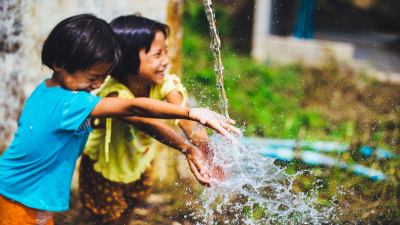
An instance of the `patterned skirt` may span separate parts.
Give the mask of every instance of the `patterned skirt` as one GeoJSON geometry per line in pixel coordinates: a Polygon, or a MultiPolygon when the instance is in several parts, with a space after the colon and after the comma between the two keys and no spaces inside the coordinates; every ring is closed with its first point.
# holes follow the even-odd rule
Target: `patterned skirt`
{"type": "Polygon", "coordinates": [[[81,164],[79,170],[79,184],[80,198],[84,208],[90,215],[93,218],[97,221],[101,221],[102,223],[106,223],[115,221],[125,214],[131,212],[134,207],[141,204],[151,192],[151,186],[152,182],[151,175],[151,169],[149,169],[143,173],[140,179],[131,183],[123,183],[110,181],[94,170],[94,161],[84,154],[82,155],[81,164]]]}

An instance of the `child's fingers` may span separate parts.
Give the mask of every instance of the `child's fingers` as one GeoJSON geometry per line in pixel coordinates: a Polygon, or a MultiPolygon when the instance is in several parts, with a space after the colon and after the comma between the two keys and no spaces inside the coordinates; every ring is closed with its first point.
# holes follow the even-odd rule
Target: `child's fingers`
{"type": "Polygon", "coordinates": [[[210,112],[212,112],[214,117],[221,121],[224,121],[228,123],[233,125],[234,124],[236,123],[233,119],[229,118],[227,118],[224,116],[216,112],[212,111],[210,112]]]}
{"type": "Polygon", "coordinates": [[[189,166],[193,174],[199,182],[201,184],[205,186],[210,186],[211,181],[210,180],[209,176],[206,177],[201,175],[193,161],[189,160],[188,163],[189,161],[189,166]]]}
{"type": "Polygon", "coordinates": [[[221,134],[229,141],[234,144],[237,144],[237,141],[235,137],[224,128],[218,123],[210,123],[208,124],[210,128],[212,128],[221,134]]]}
{"type": "Polygon", "coordinates": [[[218,121],[220,122],[221,126],[225,129],[238,135],[242,135],[242,132],[240,131],[241,130],[232,125],[235,124],[235,121],[231,119],[228,119],[221,115],[215,112],[212,112],[212,116],[218,121]]]}
{"type": "Polygon", "coordinates": [[[228,118],[230,119],[227,119],[227,122],[233,125],[237,123],[232,119],[228,118]]]}
{"type": "Polygon", "coordinates": [[[240,136],[242,135],[242,133],[240,129],[235,127],[236,126],[232,126],[231,124],[226,123],[224,126],[225,129],[228,130],[228,131],[240,136]]]}
{"type": "Polygon", "coordinates": [[[205,125],[211,128],[219,133],[220,133],[225,136],[230,136],[229,132],[218,123],[216,123],[213,121],[208,121],[207,125],[206,123],[205,125]]]}
{"type": "Polygon", "coordinates": [[[203,161],[198,159],[198,157],[190,157],[190,161],[193,162],[196,168],[202,176],[209,177],[209,171],[204,165],[205,161],[205,159],[203,163],[203,161]]]}
{"type": "Polygon", "coordinates": [[[227,139],[232,140],[234,139],[230,132],[234,133],[238,135],[241,135],[241,131],[237,128],[231,124],[235,122],[233,120],[225,118],[225,117],[215,112],[205,109],[198,109],[194,108],[196,109],[192,109],[190,114],[192,118],[194,118],[202,124],[205,125],[210,128],[213,129],[227,138],[227,139]]]}

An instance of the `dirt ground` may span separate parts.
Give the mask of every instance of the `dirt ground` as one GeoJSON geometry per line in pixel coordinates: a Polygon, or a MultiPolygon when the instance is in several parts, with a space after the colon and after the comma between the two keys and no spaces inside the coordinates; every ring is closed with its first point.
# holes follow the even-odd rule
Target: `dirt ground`
{"type": "Polygon", "coordinates": [[[352,121],[355,126],[355,133],[352,138],[353,142],[368,143],[373,146],[374,142],[373,136],[379,132],[383,133],[383,142],[399,154],[400,140],[400,84],[391,82],[381,82],[354,72],[349,66],[343,65],[338,65],[333,59],[332,62],[326,64],[321,68],[310,68],[305,70],[303,76],[303,87],[305,94],[303,105],[306,108],[316,108],[323,113],[325,117],[335,124],[339,124],[345,121],[352,121]]]}
{"type": "MultiPolygon", "coordinates": [[[[142,224],[163,225],[169,224],[174,225],[190,225],[195,224],[195,221],[189,216],[193,211],[184,205],[188,198],[191,198],[190,195],[194,196],[191,190],[184,188],[180,188],[180,190],[175,189],[175,193],[170,190],[155,191],[149,195],[142,205],[137,206],[132,213],[130,223],[125,225],[144,225],[142,224]]],[[[71,209],[66,212],[55,214],[55,225],[101,225],[88,222],[88,216],[83,209],[77,191],[72,193],[71,205],[71,209]]],[[[180,181],[178,185],[182,187],[181,185],[186,185],[189,183],[184,184],[180,181]]]]}

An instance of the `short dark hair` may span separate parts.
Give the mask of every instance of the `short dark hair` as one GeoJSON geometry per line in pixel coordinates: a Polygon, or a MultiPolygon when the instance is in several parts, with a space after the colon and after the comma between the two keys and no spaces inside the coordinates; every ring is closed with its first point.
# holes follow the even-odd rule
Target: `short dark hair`
{"type": "Polygon", "coordinates": [[[162,32],[167,37],[170,28],[165,24],[144,17],[133,15],[129,15],[127,16],[121,16],[114,19],[110,24],[114,32],[121,47],[121,60],[111,73],[113,77],[120,81],[124,81],[126,75],[137,74],[139,70],[140,62],[139,53],[143,48],[147,53],[150,49],[153,41],[157,32],[162,32]]]}
{"type": "Polygon", "coordinates": [[[99,63],[111,63],[110,71],[117,65],[121,54],[118,42],[111,28],[107,22],[90,14],[81,14],[64,19],[53,28],[43,45],[42,52],[42,63],[51,69],[55,66],[61,67],[71,74],[79,70],[85,70],[99,63]]]}

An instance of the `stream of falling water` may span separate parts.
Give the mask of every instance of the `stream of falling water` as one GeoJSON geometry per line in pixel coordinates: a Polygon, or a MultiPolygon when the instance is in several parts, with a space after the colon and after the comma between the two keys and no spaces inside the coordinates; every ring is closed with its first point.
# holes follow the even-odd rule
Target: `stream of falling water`
{"type": "Polygon", "coordinates": [[[216,22],[215,15],[212,5],[212,0],[203,0],[207,17],[209,23],[211,40],[210,48],[212,49],[214,57],[214,71],[216,75],[216,86],[219,93],[219,101],[221,110],[223,114],[226,118],[229,118],[228,109],[228,102],[224,88],[224,68],[222,63],[221,50],[221,42],[218,31],[216,26],[216,22]]]}
{"type": "MultiPolygon", "coordinates": [[[[293,191],[293,186],[298,176],[303,173],[309,173],[309,171],[300,171],[292,175],[286,174],[285,169],[274,164],[274,159],[262,156],[259,147],[243,138],[238,143],[234,145],[216,135],[211,138],[211,147],[213,151],[212,164],[213,168],[219,168],[226,172],[225,179],[213,179],[211,187],[203,189],[201,204],[203,209],[191,215],[198,220],[200,224],[325,224],[335,218],[335,211],[336,207],[332,200],[327,206],[321,206],[318,201],[318,185],[306,193],[293,191]]],[[[211,47],[214,56],[215,70],[221,108],[224,115],[228,117],[228,103],[224,89],[223,82],[224,78],[223,73],[224,69],[221,57],[221,41],[219,37],[214,13],[211,0],[203,0],[209,23],[211,36],[211,47]]]]}

